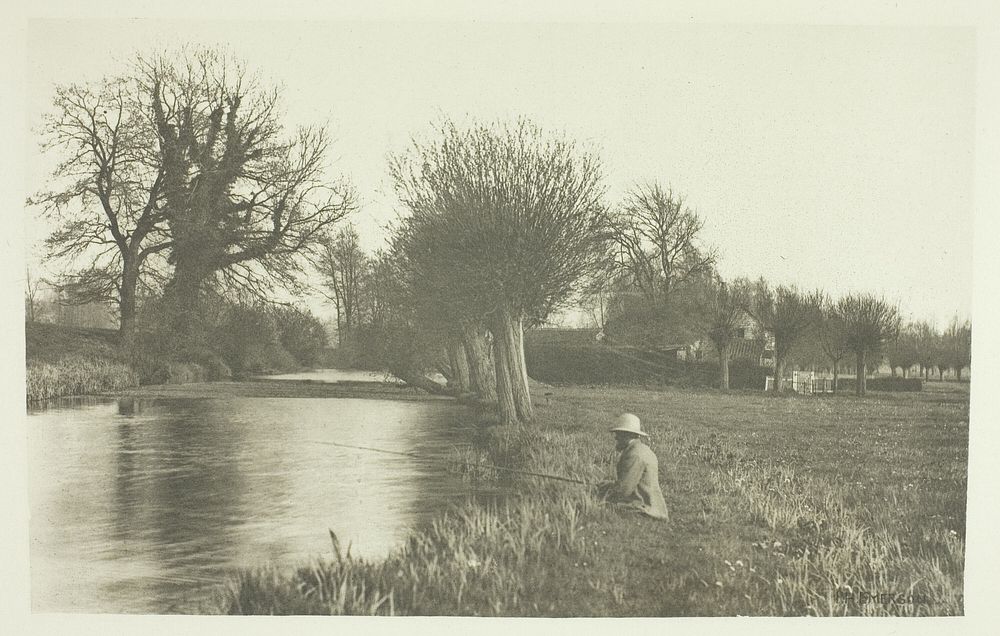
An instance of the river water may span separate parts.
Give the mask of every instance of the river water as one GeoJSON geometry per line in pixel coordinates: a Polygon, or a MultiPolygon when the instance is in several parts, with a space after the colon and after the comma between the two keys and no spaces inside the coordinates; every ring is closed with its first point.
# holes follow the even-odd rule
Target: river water
{"type": "Polygon", "coordinates": [[[32,608],[41,612],[163,613],[196,611],[233,569],[271,564],[285,568],[317,557],[332,558],[330,529],[356,554],[376,559],[400,544],[410,530],[446,506],[463,501],[470,493],[461,479],[437,464],[399,456],[334,447],[329,442],[443,456],[468,439],[466,409],[451,403],[353,399],[228,398],[195,399],[90,399],[57,401],[29,414],[28,427],[32,608]]]}

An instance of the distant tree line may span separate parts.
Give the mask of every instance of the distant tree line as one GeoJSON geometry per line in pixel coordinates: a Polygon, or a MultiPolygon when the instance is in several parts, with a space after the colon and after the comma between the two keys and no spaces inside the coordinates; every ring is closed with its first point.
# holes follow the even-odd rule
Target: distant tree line
{"type": "Polygon", "coordinates": [[[935,371],[940,381],[948,370],[953,370],[957,379],[962,381],[962,370],[971,366],[971,351],[972,329],[970,322],[956,317],[940,332],[927,322],[909,322],[901,329],[898,336],[887,349],[886,357],[894,377],[898,371],[906,378],[911,370],[916,369],[921,377],[928,380],[935,371]]]}

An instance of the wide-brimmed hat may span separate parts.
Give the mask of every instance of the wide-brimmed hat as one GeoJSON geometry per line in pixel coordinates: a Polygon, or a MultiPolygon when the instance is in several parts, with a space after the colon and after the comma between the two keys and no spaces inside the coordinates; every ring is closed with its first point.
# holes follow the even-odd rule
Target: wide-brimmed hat
{"type": "Polygon", "coordinates": [[[609,429],[612,432],[626,432],[645,437],[649,435],[641,430],[640,420],[636,415],[629,413],[623,413],[616,418],[613,427],[609,429]]]}

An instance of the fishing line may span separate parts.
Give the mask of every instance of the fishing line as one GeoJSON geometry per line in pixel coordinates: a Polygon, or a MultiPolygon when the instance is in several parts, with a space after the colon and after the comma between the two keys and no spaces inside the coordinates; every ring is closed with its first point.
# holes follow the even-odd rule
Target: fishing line
{"type": "Polygon", "coordinates": [[[468,462],[440,457],[431,457],[412,452],[396,451],[371,447],[316,440],[306,440],[312,443],[328,445],[345,448],[369,451],[408,457],[426,461],[447,463],[500,471],[567,482],[594,487],[596,484],[582,480],[563,476],[516,469],[488,464],[468,462]]]}

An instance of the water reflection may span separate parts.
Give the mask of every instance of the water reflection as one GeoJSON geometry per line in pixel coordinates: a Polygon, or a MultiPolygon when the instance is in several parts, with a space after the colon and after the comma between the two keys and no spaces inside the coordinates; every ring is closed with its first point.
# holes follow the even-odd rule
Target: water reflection
{"type": "Polygon", "coordinates": [[[410,528],[468,494],[462,482],[436,465],[403,457],[338,448],[323,442],[363,445],[399,451],[439,454],[464,441],[462,408],[449,404],[347,399],[133,399],[97,400],[34,411],[29,420],[29,478],[31,517],[32,600],[35,611],[144,612],[192,611],[229,569],[271,563],[285,566],[330,553],[329,527],[357,554],[376,558],[400,543],[410,528]]]}

